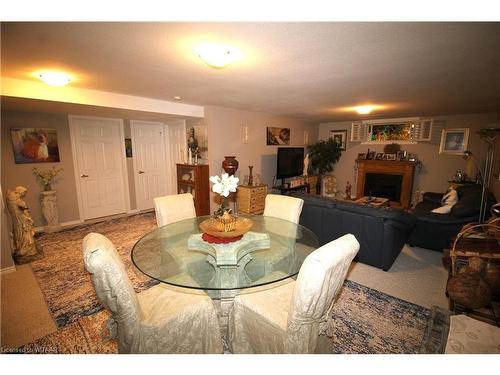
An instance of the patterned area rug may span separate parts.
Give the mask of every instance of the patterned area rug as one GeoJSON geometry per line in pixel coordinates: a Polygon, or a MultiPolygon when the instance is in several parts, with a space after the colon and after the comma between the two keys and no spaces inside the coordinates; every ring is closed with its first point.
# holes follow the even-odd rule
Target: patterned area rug
{"type": "MultiPolygon", "coordinates": [[[[60,329],[56,332],[20,348],[18,352],[31,353],[117,353],[116,342],[103,340],[102,335],[109,312],[103,310],[97,299],[88,274],[84,268],[81,247],[82,237],[91,232],[98,232],[108,237],[116,246],[126,266],[130,278],[137,292],[148,288],[157,283],[135,270],[130,258],[130,251],[137,240],[156,226],[153,212],[96,224],[88,225],[62,232],[42,235],[38,240],[44,248],[45,258],[31,264],[50,310],[60,329]]],[[[432,316],[431,310],[402,300],[350,281],[346,281],[334,307],[328,333],[331,338],[331,346],[330,353],[418,353],[422,351],[429,320],[432,316]]]]}
{"type": "Polygon", "coordinates": [[[102,309],[92,286],[89,273],[84,268],[81,244],[84,237],[91,232],[101,233],[110,239],[116,247],[126,267],[129,276],[137,293],[158,283],[141,273],[133,266],[130,255],[132,247],[142,236],[156,227],[155,213],[145,213],[95,224],[86,225],[60,232],[43,234],[36,240],[41,245],[45,254],[44,258],[30,263],[32,267],[50,311],[58,326],[63,327],[83,316],[91,315],[102,309]]]}

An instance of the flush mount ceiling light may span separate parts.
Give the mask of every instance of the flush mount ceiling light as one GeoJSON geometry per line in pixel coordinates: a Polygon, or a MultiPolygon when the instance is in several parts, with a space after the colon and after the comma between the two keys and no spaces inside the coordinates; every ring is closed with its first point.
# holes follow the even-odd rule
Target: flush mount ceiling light
{"type": "Polygon", "coordinates": [[[363,105],[361,106],[357,106],[352,108],[359,114],[368,114],[379,107],[381,106],[371,105],[363,105]]]}
{"type": "Polygon", "coordinates": [[[45,83],[51,86],[57,87],[61,87],[67,85],[72,80],[70,76],[67,74],[62,72],[52,71],[45,71],[41,72],[37,72],[35,75],[45,83]]]}
{"type": "Polygon", "coordinates": [[[241,59],[241,52],[236,48],[225,45],[219,44],[209,43],[205,43],[194,46],[194,51],[198,56],[201,59],[208,65],[212,67],[217,69],[221,69],[238,60],[241,59]]]}

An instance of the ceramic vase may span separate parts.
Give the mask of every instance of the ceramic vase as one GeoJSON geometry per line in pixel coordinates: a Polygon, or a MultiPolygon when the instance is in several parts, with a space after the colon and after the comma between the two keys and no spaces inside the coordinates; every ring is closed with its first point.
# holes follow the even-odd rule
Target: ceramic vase
{"type": "Polygon", "coordinates": [[[225,158],[223,162],[222,163],[222,167],[226,173],[230,175],[234,175],[238,168],[239,163],[235,158],[235,156],[227,156],[223,157],[225,158]]]}

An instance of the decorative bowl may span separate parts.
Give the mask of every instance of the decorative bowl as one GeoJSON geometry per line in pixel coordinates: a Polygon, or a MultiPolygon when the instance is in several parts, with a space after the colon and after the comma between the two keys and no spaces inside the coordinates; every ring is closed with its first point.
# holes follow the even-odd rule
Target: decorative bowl
{"type": "Polygon", "coordinates": [[[224,231],[224,222],[221,226],[221,220],[217,218],[210,218],[206,220],[199,224],[201,231],[215,237],[222,238],[228,238],[237,237],[242,235],[249,231],[253,225],[253,221],[251,219],[240,217],[234,217],[234,221],[231,222],[231,230],[224,231]]]}

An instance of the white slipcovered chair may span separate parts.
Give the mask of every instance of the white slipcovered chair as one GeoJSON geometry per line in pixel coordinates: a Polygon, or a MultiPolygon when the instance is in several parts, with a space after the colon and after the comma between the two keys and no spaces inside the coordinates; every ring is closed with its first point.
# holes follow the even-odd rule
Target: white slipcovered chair
{"type": "Polygon", "coordinates": [[[196,213],[192,194],[188,193],[183,194],[169,195],[168,196],[158,197],[154,198],[154,205],[157,223],[158,227],[160,227],[175,222],[196,217],[196,213]]]}
{"type": "Polygon", "coordinates": [[[288,196],[272,194],[268,194],[265,199],[265,206],[263,216],[273,217],[286,220],[298,224],[300,216],[304,202],[302,199],[288,196]]]}
{"type": "Polygon", "coordinates": [[[112,338],[118,339],[118,349],[120,353],[222,353],[222,345],[217,315],[212,301],[208,296],[177,292],[164,285],[155,286],[138,294],[136,294],[126,272],[125,267],[111,241],[101,234],[91,233],[84,238],[82,247],[85,267],[90,274],[94,288],[100,301],[111,314],[107,324],[112,338]]]}
{"type": "Polygon", "coordinates": [[[345,279],[349,266],[359,249],[359,243],[352,234],[348,234],[323,246],[308,255],[303,264],[296,280],[280,286],[266,290],[237,296],[230,317],[229,333],[230,347],[233,353],[313,353],[316,347],[319,335],[323,330],[323,323],[327,322],[335,299],[345,279]]]}

